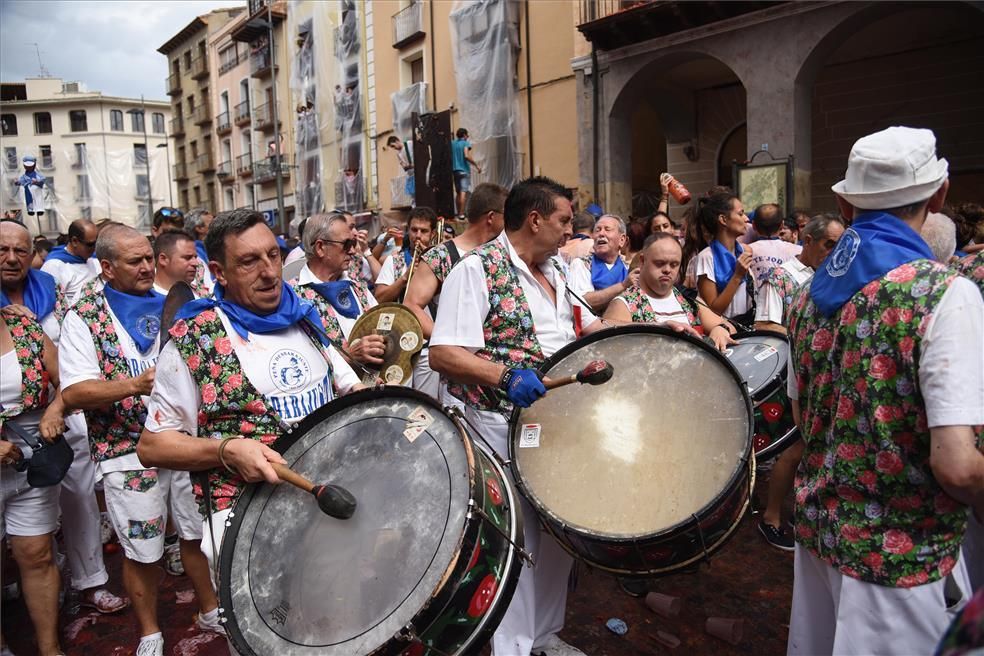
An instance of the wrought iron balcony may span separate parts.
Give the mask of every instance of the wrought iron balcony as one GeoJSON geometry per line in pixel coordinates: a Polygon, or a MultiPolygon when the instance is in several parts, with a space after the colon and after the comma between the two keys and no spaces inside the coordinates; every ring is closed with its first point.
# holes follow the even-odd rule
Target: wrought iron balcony
{"type": "Polygon", "coordinates": [[[269,76],[274,68],[273,61],[269,44],[266,44],[250,52],[250,65],[251,77],[256,78],[264,78],[269,76]]]}
{"type": "Polygon", "coordinates": [[[199,173],[205,173],[214,171],[215,167],[213,157],[211,153],[203,153],[198,156],[196,160],[196,168],[199,173]]]}
{"type": "Polygon", "coordinates": [[[237,157],[236,162],[236,168],[237,174],[241,177],[250,177],[253,173],[252,155],[248,153],[237,157]]]}
{"type": "Polygon", "coordinates": [[[230,115],[228,111],[226,111],[219,114],[216,118],[216,133],[221,136],[230,133],[232,129],[232,125],[230,122],[230,115]]]}
{"type": "Polygon", "coordinates": [[[168,95],[179,95],[182,91],[180,79],[179,75],[172,73],[166,79],[166,91],[168,95]]]}
{"type": "Polygon", "coordinates": [[[188,178],[187,166],[185,162],[179,162],[173,165],[173,175],[174,179],[178,181],[187,180],[188,178]]]}
{"type": "Polygon", "coordinates": [[[203,125],[211,122],[212,118],[210,105],[204,104],[197,107],[189,116],[196,125],[203,125]]]}
{"type": "Polygon", "coordinates": [[[254,180],[261,183],[275,180],[277,175],[277,161],[280,160],[280,170],[283,178],[289,178],[290,171],[290,167],[283,156],[279,158],[275,157],[269,157],[256,162],[254,166],[253,176],[254,180]]]}
{"type": "Polygon", "coordinates": [[[191,71],[191,77],[194,79],[199,80],[209,76],[208,57],[204,53],[200,53],[199,56],[192,60],[191,71]]]}
{"type": "Polygon", "coordinates": [[[228,160],[219,164],[216,170],[216,174],[220,181],[224,183],[231,183],[234,179],[232,167],[232,161],[228,160]]]}
{"type": "Polygon", "coordinates": [[[170,136],[175,137],[179,137],[185,135],[184,121],[181,116],[175,116],[170,121],[170,136]]]}
{"type": "Polygon", "coordinates": [[[425,36],[423,25],[423,1],[413,1],[412,3],[392,16],[393,48],[401,48],[425,36]]]}
{"type": "Polygon", "coordinates": [[[253,129],[264,131],[269,131],[273,129],[273,103],[266,103],[253,109],[253,129]]]}

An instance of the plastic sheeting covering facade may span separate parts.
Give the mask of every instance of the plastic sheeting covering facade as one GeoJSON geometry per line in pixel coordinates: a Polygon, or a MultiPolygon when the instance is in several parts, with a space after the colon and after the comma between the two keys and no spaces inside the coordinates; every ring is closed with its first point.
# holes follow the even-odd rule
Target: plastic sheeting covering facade
{"type": "Polygon", "coordinates": [[[452,40],[452,53],[457,91],[460,126],[468,130],[474,157],[482,165],[483,173],[477,176],[473,173],[473,182],[493,182],[509,188],[522,178],[523,154],[520,149],[523,126],[518,101],[516,67],[519,51],[519,33],[518,12],[520,4],[512,0],[457,0],[449,18],[452,40]]]}
{"type": "Polygon", "coordinates": [[[293,45],[291,51],[292,62],[291,91],[296,112],[297,194],[297,214],[302,217],[337,207],[357,213],[367,206],[366,128],[364,117],[365,104],[362,96],[365,85],[365,71],[360,3],[350,0],[294,0],[288,8],[288,32],[293,45]]]}
{"type": "MultiPolygon", "coordinates": [[[[40,221],[40,233],[65,233],[72,221],[81,218],[96,220],[107,218],[127,224],[143,231],[150,231],[150,213],[148,209],[148,189],[155,210],[172,202],[169,192],[170,177],[167,167],[167,155],[162,149],[152,148],[148,158],[132,149],[106,150],[97,146],[87,145],[81,148],[53,152],[50,164],[38,168],[45,177],[44,194],[45,213],[40,221]]],[[[3,210],[21,210],[21,219],[32,232],[39,232],[38,217],[26,214],[23,189],[13,183],[24,171],[19,158],[13,162],[5,158],[2,162],[2,196],[0,202],[3,210]]],[[[38,163],[42,165],[42,158],[38,155],[38,163]]]]}

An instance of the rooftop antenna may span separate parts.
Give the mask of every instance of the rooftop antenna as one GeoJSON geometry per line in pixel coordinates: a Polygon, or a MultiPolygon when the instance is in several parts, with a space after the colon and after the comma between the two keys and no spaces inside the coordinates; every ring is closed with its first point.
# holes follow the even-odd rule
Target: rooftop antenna
{"type": "Polygon", "coordinates": [[[33,45],[36,51],[40,72],[40,77],[46,78],[51,76],[48,70],[44,65],[41,59],[41,52],[38,43],[34,42],[35,43],[29,43],[26,45],[33,45]]]}

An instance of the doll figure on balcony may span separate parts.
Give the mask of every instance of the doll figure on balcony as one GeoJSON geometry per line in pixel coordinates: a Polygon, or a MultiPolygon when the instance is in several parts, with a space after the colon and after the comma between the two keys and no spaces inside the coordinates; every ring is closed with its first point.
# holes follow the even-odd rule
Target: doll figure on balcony
{"type": "Polygon", "coordinates": [[[43,215],[45,208],[44,193],[43,188],[46,180],[45,176],[36,170],[36,158],[32,155],[24,155],[22,162],[26,171],[15,181],[15,185],[22,187],[27,215],[43,215]]]}

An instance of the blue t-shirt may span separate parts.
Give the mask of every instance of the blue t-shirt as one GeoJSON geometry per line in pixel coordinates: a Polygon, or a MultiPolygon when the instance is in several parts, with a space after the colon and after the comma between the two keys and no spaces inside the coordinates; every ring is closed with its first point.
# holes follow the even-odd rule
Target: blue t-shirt
{"type": "Polygon", "coordinates": [[[473,146],[467,139],[455,139],[452,143],[452,168],[454,172],[470,173],[469,165],[465,157],[465,151],[473,146]]]}

